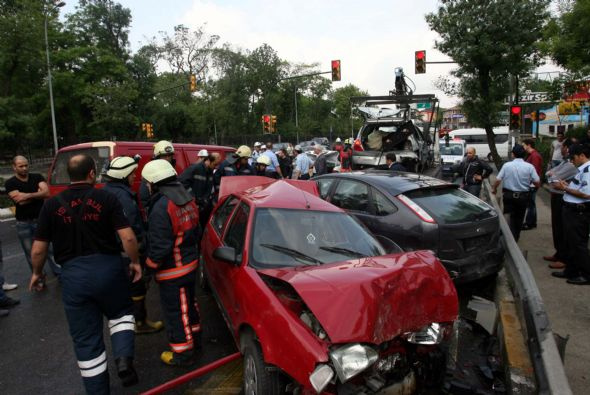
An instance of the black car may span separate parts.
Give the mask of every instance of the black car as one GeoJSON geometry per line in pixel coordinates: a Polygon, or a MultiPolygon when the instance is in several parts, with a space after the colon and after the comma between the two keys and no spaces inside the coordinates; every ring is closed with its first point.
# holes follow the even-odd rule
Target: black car
{"type": "Polygon", "coordinates": [[[368,227],[374,234],[385,236],[397,243],[405,251],[427,249],[435,252],[456,283],[465,283],[491,275],[499,271],[502,266],[504,252],[500,239],[501,235],[498,214],[490,205],[460,189],[456,185],[434,178],[411,173],[376,170],[325,175],[315,178],[322,198],[354,215],[368,227]]]}

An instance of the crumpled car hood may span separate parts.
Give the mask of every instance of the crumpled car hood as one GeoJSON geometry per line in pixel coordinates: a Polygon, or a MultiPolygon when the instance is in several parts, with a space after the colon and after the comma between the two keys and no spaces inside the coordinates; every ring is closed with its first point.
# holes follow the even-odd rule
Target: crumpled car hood
{"type": "Polygon", "coordinates": [[[378,344],[390,340],[403,333],[416,330],[433,322],[447,322],[455,320],[458,314],[458,305],[457,294],[453,283],[443,266],[430,251],[416,251],[407,253],[352,260],[320,266],[258,270],[263,274],[288,282],[294,288],[322,325],[333,343],[363,342],[378,344]]]}

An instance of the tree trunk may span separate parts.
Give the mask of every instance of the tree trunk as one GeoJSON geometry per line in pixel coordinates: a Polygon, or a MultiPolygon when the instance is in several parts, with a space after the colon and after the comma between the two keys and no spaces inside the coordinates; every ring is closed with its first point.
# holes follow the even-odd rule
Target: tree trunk
{"type": "Polygon", "coordinates": [[[492,125],[487,124],[485,128],[487,139],[490,150],[490,154],[492,155],[494,163],[498,171],[501,169],[503,163],[502,159],[498,153],[495,142],[495,136],[492,125]]]}

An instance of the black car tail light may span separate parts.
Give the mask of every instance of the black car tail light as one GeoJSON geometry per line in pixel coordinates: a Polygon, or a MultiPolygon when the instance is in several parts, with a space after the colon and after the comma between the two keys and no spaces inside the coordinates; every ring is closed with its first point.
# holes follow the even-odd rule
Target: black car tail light
{"type": "Polygon", "coordinates": [[[435,224],[436,222],[425,210],[416,203],[406,196],[402,194],[401,194],[396,197],[422,220],[422,221],[435,224]]]}

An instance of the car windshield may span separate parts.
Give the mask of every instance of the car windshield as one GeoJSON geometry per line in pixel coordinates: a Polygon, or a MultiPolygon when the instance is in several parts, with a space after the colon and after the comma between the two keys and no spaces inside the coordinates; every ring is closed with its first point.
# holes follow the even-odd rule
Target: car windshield
{"type": "Polygon", "coordinates": [[[457,188],[440,188],[436,189],[419,189],[403,193],[405,196],[410,199],[421,207],[434,217],[439,223],[448,224],[453,224],[469,222],[485,219],[496,215],[492,207],[469,193],[457,188]]]}
{"type": "Polygon", "coordinates": [[[55,160],[54,166],[52,170],[50,182],[51,185],[70,184],[70,179],[67,170],[67,165],[71,157],[81,154],[85,154],[91,156],[95,161],[97,169],[97,183],[102,183],[102,175],[110,161],[109,155],[110,151],[109,147],[104,147],[97,147],[78,149],[59,152],[55,160]]]}
{"type": "Polygon", "coordinates": [[[264,208],[256,210],[256,214],[250,252],[250,265],[259,268],[273,268],[284,267],[318,265],[364,257],[378,256],[386,254],[385,250],[370,233],[346,213],[303,210],[264,208]]]}
{"type": "Polygon", "coordinates": [[[463,154],[463,145],[458,143],[449,143],[448,147],[446,144],[442,143],[440,146],[440,155],[447,155],[462,156],[463,154]]]}

